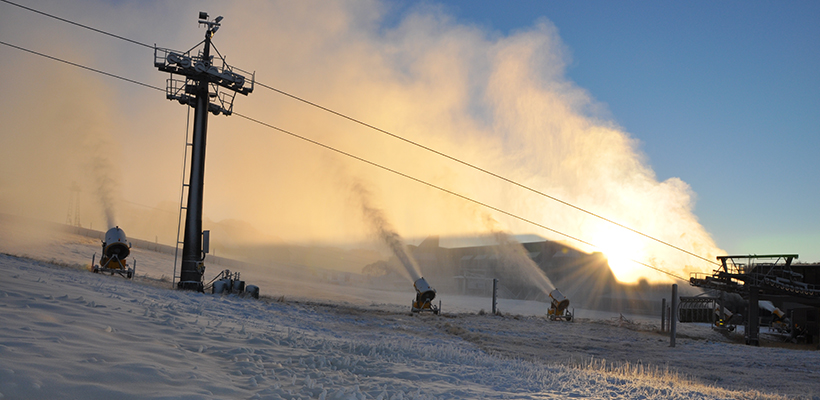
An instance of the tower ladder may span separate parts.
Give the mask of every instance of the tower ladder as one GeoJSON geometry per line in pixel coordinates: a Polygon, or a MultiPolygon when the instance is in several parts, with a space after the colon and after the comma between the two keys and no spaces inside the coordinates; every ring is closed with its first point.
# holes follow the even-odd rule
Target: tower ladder
{"type": "Polygon", "coordinates": [[[189,183],[187,183],[187,176],[189,155],[192,151],[193,144],[190,140],[191,131],[190,129],[190,112],[191,108],[189,105],[186,121],[185,143],[182,170],[178,224],[176,239],[174,263],[174,271],[172,277],[172,288],[176,288],[177,268],[179,256],[180,245],[184,244],[184,240],[180,237],[182,232],[183,214],[187,217],[187,202],[189,183]]]}

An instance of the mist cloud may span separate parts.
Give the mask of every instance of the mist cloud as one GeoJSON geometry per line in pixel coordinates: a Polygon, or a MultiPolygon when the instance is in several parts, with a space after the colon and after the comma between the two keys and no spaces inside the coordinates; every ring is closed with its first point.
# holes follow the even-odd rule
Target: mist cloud
{"type": "Polygon", "coordinates": [[[540,267],[530,258],[529,254],[522,244],[517,241],[499,227],[497,221],[489,215],[485,215],[485,223],[492,238],[497,245],[492,248],[499,260],[502,276],[517,278],[537,287],[544,295],[548,295],[551,291],[555,289],[555,286],[540,267]]]}
{"type": "Polygon", "coordinates": [[[375,237],[388,247],[392,253],[404,267],[410,278],[414,282],[422,277],[420,269],[414,258],[408,250],[402,238],[395,230],[388,220],[382,209],[373,206],[372,193],[364,185],[361,181],[355,181],[351,187],[351,192],[360,204],[362,215],[367,224],[371,229],[375,237]]]}
{"type": "MultiPolygon", "coordinates": [[[[327,2],[185,2],[111,5],[92,1],[75,5],[31,4],[149,43],[185,50],[201,40],[202,30],[196,28],[195,17],[199,9],[226,16],[213,42],[232,66],[257,71],[256,79],[470,162],[711,259],[722,252],[693,215],[695,193],[678,178],[658,181],[637,140],[608,119],[591,95],[567,79],[564,71],[570,59],[554,25],[542,19],[528,29],[505,36],[460,24],[436,7],[420,6],[393,25],[384,25],[389,6],[379,1],[327,2]],[[114,24],[124,14],[131,23],[114,24]]],[[[210,220],[240,219],[289,243],[342,242],[369,238],[370,226],[352,212],[334,170],[341,164],[351,176],[365,178],[380,194],[380,206],[405,238],[486,233],[486,228],[474,205],[237,118],[210,116],[204,212],[210,220]]],[[[610,224],[284,97],[258,87],[249,97],[237,96],[234,110],[295,132],[592,242],[626,249],[636,258],[680,274],[711,268],[702,261],[614,228],[610,224]]],[[[54,103],[74,102],[72,93],[54,90],[39,79],[38,69],[19,67],[30,61],[12,50],[0,48],[4,70],[14,62],[15,78],[28,87],[5,80],[3,85],[23,97],[23,102],[4,101],[0,116],[10,123],[2,128],[7,144],[9,132],[32,132],[44,141],[65,142],[58,124],[112,120],[117,129],[112,137],[125,151],[117,162],[127,183],[119,188],[126,199],[149,205],[178,202],[181,152],[187,110],[158,92],[92,77],[84,92],[95,103],[90,109],[111,112],[36,121],[35,106],[47,92],[54,103]]],[[[152,67],[152,54],[119,41],[41,21],[51,35],[23,37],[30,30],[11,13],[0,15],[3,36],[35,47],[93,43],[96,47],[81,50],[82,60],[162,87],[167,76],[152,67]]],[[[539,234],[590,251],[595,250],[504,216],[494,215],[510,232],[539,234]]],[[[43,174],[15,166],[28,164],[24,161],[3,163],[5,182],[33,182],[43,174]]],[[[628,282],[644,275],[654,281],[669,278],[634,264],[615,274],[628,282]]],[[[65,199],[35,200],[58,221],[64,220],[65,199]]],[[[0,205],[12,209],[30,195],[3,189],[0,205]]],[[[119,224],[144,225],[139,210],[123,208],[118,214],[119,224]]],[[[66,67],[36,60],[44,72],[63,75],[66,67]]],[[[71,167],[59,173],[69,182],[84,171],[71,167]]],[[[131,236],[155,237],[147,226],[136,232],[124,226],[131,236]]],[[[155,225],[176,228],[176,216],[166,212],[169,222],[155,225]]],[[[76,157],[88,157],[89,149],[77,149],[76,157]]],[[[69,73],[86,80],[85,73],[69,73]]]]}

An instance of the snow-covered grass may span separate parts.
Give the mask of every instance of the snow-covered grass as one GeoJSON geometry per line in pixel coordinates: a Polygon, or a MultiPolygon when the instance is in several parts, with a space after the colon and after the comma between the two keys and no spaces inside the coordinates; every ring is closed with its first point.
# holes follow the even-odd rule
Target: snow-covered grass
{"type": "MultiPolygon", "coordinates": [[[[475,312],[445,312],[442,316],[410,314],[405,303],[341,300],[345,293],[330,294],[331,286],[316,287],[308,281],[299,287],[322,290],[283,296],[272,290],[269,297],[259,300],[168,290],[168,282],[158,282],[160,264],[169,262],[167,256],[136,251],[145,275],[131,281],[115,276],[93,274],[81,269],[91,244],[71,239],[51,238],[48,248],[33,252],[70,267],[0,254],[0,399],[52,398],[117,399],[140,398],[383,399],[534,399],[567,398],[623,399],[771,399],[785,397],[819,398],[820,357],[816,351],[741,346],[703,327],[684,325],[676,348],[669,348],[667,338],[653,331],[650,321],[581,318],[574,323],[550,322],[541,315],[480,315],[475,312]]],[[[447,298],[462,309],[476,299],[447,298]]],[[[336,286],[339,293],[353,289],[336,286]]]]}
{"type": "Polygon", "coordinates": [[[656,390],[655,396],[640,396],[644,397],[652,397],[665,396],[669,398],[678,397],[686,397],[685,393],[691,391],[700,392],[701,395],[712,398],[762,399],[767,398],[780,398],[776,395],[761,393],[757,391],[731,391],[711,385],[705,385],[694,380],[683,376],[676,371],[670,370],[669,366],[647,365],[642,363],[618,362],[609,362],[605,359],[597,359],[593,358],[577,364],[577,368],[605,377],[608,384],[620,384],[625,379],[635,382],[642,382],[656,390]],[[663,383],[667,383],[667,387],[663,387],[663,383]]]}
{"type": "MultiPolygon", "coordinates": [[[[642,364],[610,363],[596,360],[573,365],[547,359],[524,359],[502,349],[488,352],[478,340],[465,340],[463,336],[474,330],[472,323],[483,319],[488,331],[514,329],[523,324],[540,328],[549,323],[535,318],[500,318],[487,315],[414,316],[405,312],[371,312],[362,309],[324,304],[265,301],[174,291],[120,279],[8,256],[0,256],[0,317],[4,323],[0,340],[0,392],[6,398],[233,398],[308,399],[549,398],[643,398],[647,399],[742,398],[777,398],[752,391],[731,391],[698,383],[642,364]],[[449,329],[463,334],[447,334],[449,329]]],[[[586,323],[551,325],[560,327],[579,326],[586,323]]]]}

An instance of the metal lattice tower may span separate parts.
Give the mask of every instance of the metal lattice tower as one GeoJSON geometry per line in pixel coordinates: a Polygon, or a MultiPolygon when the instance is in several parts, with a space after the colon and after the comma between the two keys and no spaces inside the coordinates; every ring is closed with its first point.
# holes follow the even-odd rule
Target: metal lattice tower
{"type": "Polygon", "coordinates": [[[66,223],[67,225],[80,227],[80,202],[79,195],[81,191],[80,187],[76,182],[72,182],[72,184],[69,188],[70,193],[68,211],[67,210],[66,223]]]}
{"type": "Polygon", "coordinates": [[[203,281],[205,250],[203,246],[202,213],[206,141],[208,112],[218,115],[223,114],[227,116],[232,114],[233,101],[236,93],[247,95],[253,91],[255,74],[246,72],[228,65],[215,48],[218,58],[211,55],[211,39],[220,26],[221,15],[210,22],[207,12],[199,12],[199,23],[207,28],[202,46],[196,53],[192,53],[199,45],[184,53],[155,47],[155,66],[161,71],[171,73],[166,86],[166,98],[194,108],[194,125],[191,145],[191,165],[188,185],[183,184],[188,190],[181,269],[177,287],[181,289],[203,291],[203,281]]]}

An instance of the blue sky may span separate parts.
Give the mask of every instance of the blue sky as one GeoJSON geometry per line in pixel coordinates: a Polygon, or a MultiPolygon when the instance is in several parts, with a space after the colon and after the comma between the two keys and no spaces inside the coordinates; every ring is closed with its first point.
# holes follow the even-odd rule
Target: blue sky
{"type": "Polygon", "coordinates": [[[466,0],[442,2],[445,9],[461,23],[475,25],[505,35],[531,26],[542,17],[554,23],[571,59],[566,76],[609,109],[609,117],[642,143],[642,148],[660,180],[680,176],[697,194],[695,214],[721,247],[731,253],[800,253],[802,262],[820,261],[820,112],[820,3],[803,1],[783,2],[692,2],[528,1],[503,2],[466,0]]]}

